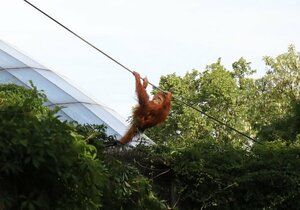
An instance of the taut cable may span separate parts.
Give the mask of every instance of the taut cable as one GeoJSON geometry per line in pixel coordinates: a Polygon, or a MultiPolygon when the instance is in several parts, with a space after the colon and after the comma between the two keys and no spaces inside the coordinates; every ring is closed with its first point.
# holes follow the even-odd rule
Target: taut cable
{"type": "MultiPolygon", "coordinates": [[[[112,57],[85,39],[81,36],[80,36],[72,30],[46,13],[28,1],[26,0],[24,0],[25,2],[34,8],[65,29],[84,42],[111,60],[117,64],[122,67],[129,72],[133,74],[133,71],[112,57]]],[[[198,108],[191,105],[184,101],[173,96],[174,99],[178,101],[182,104],[187,106],[199,112],[207,117],[224,126],[247,138],[255,142],[260,143],[255,139],[236,129],[229,125],[206,113],[198,108]]],[[[163,92],[165,93],[168,91],[163,90],[160,88],[149,82],[148,82],[153,88],[158,89],[158,90],[163,92]]]]}

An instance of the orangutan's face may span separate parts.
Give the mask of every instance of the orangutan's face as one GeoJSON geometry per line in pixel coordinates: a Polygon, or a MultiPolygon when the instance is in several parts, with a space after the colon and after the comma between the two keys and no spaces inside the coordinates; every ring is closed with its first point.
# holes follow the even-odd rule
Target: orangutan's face
{"type": "Polygon", "coordinates": [[[157,93],[153,98],[152,102],[153,101],[155,104],[162,104],[164,100],[164,95],[161,93],[157,93]]]}

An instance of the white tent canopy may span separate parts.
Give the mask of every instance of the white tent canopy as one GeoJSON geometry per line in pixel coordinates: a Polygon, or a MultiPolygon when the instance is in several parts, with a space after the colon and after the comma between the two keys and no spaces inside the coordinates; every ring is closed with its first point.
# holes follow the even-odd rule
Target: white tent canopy
{"type": "Polygon", "coordinates": [[[45,105],[51,108],[55,106],[59,106],[62,107],[58,114],[61,120],[76,121],[81,124],[103,124],[107,126],[107,135],[115,135],[118,139],[126,132],[126,121],[113,110],[96,102],[73,85],[64,77],[43,66],[16,50],[14,48],[0,40],[0,84],[6,84],[11,83],[23,86],[29,88],[31,80],[38,90],[43,90],[49,100],[45,105]]]}

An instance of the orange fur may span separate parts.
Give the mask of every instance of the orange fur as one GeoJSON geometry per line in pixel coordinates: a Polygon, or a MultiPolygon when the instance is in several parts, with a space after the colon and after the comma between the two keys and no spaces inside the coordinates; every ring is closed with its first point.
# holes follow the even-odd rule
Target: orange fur
{"type": "Polygon", "coordinates": [[[126,133],[120,140],[121,143],[124,144],[128,143],[136,134],[137,132],[137,127],[133,125],[132,125],[128,131],[126,133]]]}
{"type": "Polygon", "coordinates": [[[147,86],[149,81],[145,78],[142,85],[140,75],[136,72],[134,72],[136,83],[136,91],[138,99],[139,105],[134,109],[133,114],[133,120],[131,126],[127,132],[120,140],[121,144],[125,144],[131,141],[132,139],[137,133],[139,131],[143,132],[146,129],[152,127],[165,121],[168,115],[171,108],[171,101],[172,95],[170,92],[166,93],[159,92],[154,96],[152,100],[149,100],[149,97],[146,91],[147,86]]]}

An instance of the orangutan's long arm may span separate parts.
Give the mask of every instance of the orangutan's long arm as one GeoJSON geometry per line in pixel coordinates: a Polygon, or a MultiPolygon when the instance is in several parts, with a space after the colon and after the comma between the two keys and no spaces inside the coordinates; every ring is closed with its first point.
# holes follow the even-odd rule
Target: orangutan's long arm
{"type": "Polygon", "coordinates": [[[164,102],[164,106],[166,106],[170,108],[171,106],[172,93],[171,92],[167,92],[166,95],[164,102]]]}
{"type": "Polygon", "coordinates": [[[146,108],[148,105],[149,101],[149,97],[147,93],[145,88],[147,87],[148,81],[147,79],[144,80],[144,84],[141,83],[141,78],[139,74],[140,73],[134,72],[134,74],[136,82],[136,91],[140,107],[141,106],[146,108]]]}

